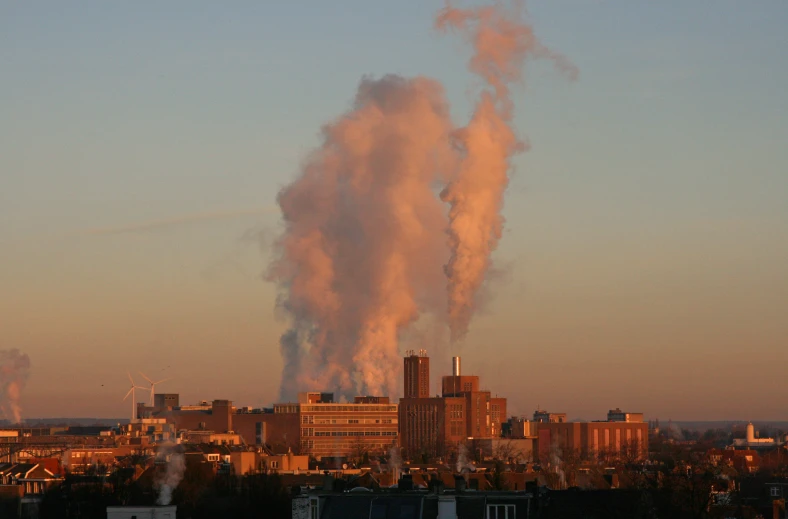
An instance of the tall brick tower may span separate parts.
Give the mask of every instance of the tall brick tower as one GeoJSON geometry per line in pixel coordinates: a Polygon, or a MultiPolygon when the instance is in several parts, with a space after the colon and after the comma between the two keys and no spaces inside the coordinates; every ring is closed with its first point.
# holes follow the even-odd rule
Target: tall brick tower
{"type": "Polygon", "coordinates": [[[408,350],[404,359],[404,398],[429,398],[429,358],[425,350],[408,350]]]}

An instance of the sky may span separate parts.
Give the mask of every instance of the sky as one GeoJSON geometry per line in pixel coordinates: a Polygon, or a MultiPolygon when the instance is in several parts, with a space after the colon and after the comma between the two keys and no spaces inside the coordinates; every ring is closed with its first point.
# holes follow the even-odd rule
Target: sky
{"type": "MultiPolygon", "coordinates": [[[[280,224],[275,195],[296,176],[308,152],[319,144],[319,128],[348,110],[361,78],[392,73],[433,77],[444,84],[456,123],[468,121],[476,83],[466,67],[467,51],[456,38],[437,35],[431,25],[440,0],[301,2],[96,2],[3,2],[0,9],[0,349],[17,348],[30,356],[32,369],[21,399],[24,417],[124,417],[129,415],[127,370],[143,386],[139,372],[164,381],[156,390],[181,393],[181,403],[228,397],[238,405],[265,406],[276,400],[282,367],[277,339],[287,325],[275,307],[276,288],[262,279],[280,224]]],[[[462,346],[451,352],[439,348],[432,363],[433,392],[450,369],[449,354],[462,355],[464,373],[480,375],[483,387],[509,399],[509,414],[528,415],[538,406],[580,419],[602,419],[611,407],[646,413],[646,418],[786,420],[785,363],[788,347],[788,4],[784,1],[531,0],[527,6],[538,37],[578,66],[579,79],[569,82],[546,63],[528,64],[524,83],[515,89],[516,127],[532,148],[516,158],[504,210],[507,221],[482,309],[462,346]]]]}

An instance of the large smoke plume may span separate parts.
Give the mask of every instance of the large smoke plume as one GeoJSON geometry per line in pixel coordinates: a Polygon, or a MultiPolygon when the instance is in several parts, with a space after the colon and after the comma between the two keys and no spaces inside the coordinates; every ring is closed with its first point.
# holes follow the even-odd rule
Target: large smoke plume
{"type": "Polygon", "coordinates": [[[16,424],[21,423],[22,418],[20,400],[21,393],[25,386],[29,375],[30,365],[30,361],[27,355],[22,353],[17,349],[11,349],[9,350],[0,350],[0,408],[7,419],[11,420],[16,424]]]}
{"type": "Polygon", "coordinates": [[[293,316],[293,326],[280,340],[285,364],[282,386],[283,395],[293,396],[299,388],[331,389],[345,395],[395,393],[399,379],[396,368],[399,361],[398,335],[431,306],[440,313],[441,301],[433,295],[441,290],[441,262],[446,258],[443,246],[444,211],[434,191],[451,169],[452,154],[448,140],[452,129],[442,87],[431,79],[387,76],[377,80],[366,79],[361,82],[352,111],[323,128],[323,146],[311,155],[299,178],[278,195],[286,229],[278,244],[280,256],[273,262],[269,275],[286,289],[280,302],[293,316]]]}
{"type": "Polygon", "coordinates": [[[473,43],[474,53],[469,67],[486,81],[468,126],[459,128],[452,124],[442,86],[432,79],[393,76],[362,79],[351,110],[322,129],[322,145],[311,154],[296,180],[277,196],[285,224],[267,275],[281,290],[278,304],[293,320],[280,342],[284,363],[281,398],[293,398],[299,389],[333,390],[346,397],[361,394],[395,394],[399,383],[399,340],[421,319],[449,326],[452,342],[464,338],[474,310],[474,300],[490,266],[490,257],[500,238],[504,219],[500,216],[512,155],[524,147],[511,126],[512,108],[508,85],[521,79],[523,62],[529,57],[546,57],[565,62],[538,43],[530,27],[522,21],[521,10],[507,11],[499,6],[470,10],[444,8],[436,18],[436,28],[456,28],[473,43]]]}

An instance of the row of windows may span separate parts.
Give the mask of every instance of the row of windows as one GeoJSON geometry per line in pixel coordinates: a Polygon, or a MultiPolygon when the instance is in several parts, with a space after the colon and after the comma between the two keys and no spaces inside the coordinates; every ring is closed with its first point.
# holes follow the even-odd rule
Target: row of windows
{"type": "Polygon", "coordinates": [[[322,418],[317,418],[313,415],[302,415],[302,424],[381,424],[379,423],[388,424],[397,423],[397,420],[392,418],[357,418],[353,419],[332,417],[322,418]]]}
{"type": "Polygon", "coordinates": [[[281,413],[298,413],[298,405],[296,404],[276,405],[275,403],[274,408],[274,413],[280,414],[281,413]]]}
{"type": "Polygon", "coordinates": [[[420,414],[425,415],[423,414],[437,415],[438,411],[434,406],[421,405],[417,405],[408,408],[406,412],[410,416],[415,416],[416,414],[420,414]]]}
{"type": "Polygon", "coordinates": [[[314,437],[341,437],[348,436],[352,437],[363,436],[397,436],[397,431],[314,431],[314,437]]]}
{"type": "Polygon", "coordinates": [[[398,407],[399,406],[395,405],[354,404],[352,405],[334,404],[320,404],[316,405],[301,405],[301,412],[317,412],[321,413],[332,412],[396,412],[398,407]]]}
{"type": "MultiPolygon", "coordinates": [[[[310,427],[308,428],[301,428],[301,436],[305,437],[314,436],[371,436],[382,435],[380,429],[376,429],[359,431],[338,429],[329,429],[327,430],[318,428],[316,433],[315,428],[310,427]]],[[[387,430],[384,435],[389,435],[396,434],[397,430],[387,430]]]]}

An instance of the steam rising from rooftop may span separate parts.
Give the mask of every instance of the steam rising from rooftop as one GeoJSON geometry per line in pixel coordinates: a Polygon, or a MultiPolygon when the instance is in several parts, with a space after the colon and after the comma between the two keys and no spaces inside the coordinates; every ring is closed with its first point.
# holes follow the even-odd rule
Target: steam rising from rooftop
{"type": "Polygon", "coordinates": [[[166,463],[165,470],[157,474],[154,485],[158,492],[157,504],[163,506],[170,505],[172,498],[172,494],[183,478],[186,468],[185,459],[183,455],[176,445],[172,444],[167,444],[160,447],[156,457],[157,461],[163,461],[166,463]]]}

